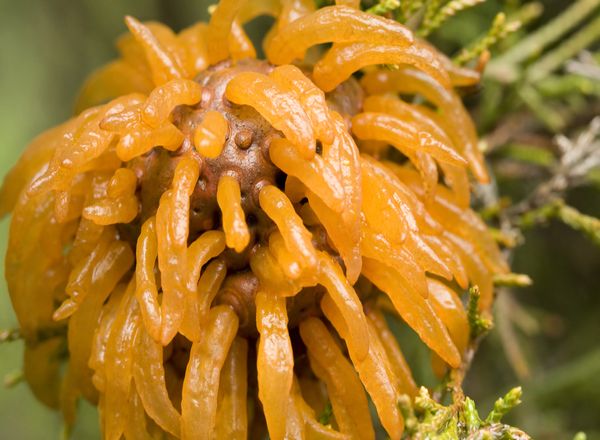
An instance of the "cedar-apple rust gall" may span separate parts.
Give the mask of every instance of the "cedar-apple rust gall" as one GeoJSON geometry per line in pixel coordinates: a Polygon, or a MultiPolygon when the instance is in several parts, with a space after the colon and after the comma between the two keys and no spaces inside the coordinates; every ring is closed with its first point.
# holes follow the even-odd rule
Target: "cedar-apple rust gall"
{"type": "Polygon", "coordinates": [[[77,116],[35,138],[6,178],[0,194],[0,212],[12,215],[5,275],[25,346],[24,377],[39,401],[62,412],[68,426],[74,425],[77,401],[82,398],[98,406],[102,435],[109,439],[183,438],[188,439],[303,438],[372,439],[376,436],[367,396],[373,401],[377,418],[391,439],[400,439],[405,425],[398,403],[401,395],[416,396],[418,387],[383,314],[400,316],[432,352],[432,366],[438,376],[460,365],[468,343],[469,326],[460,295],[472,284],[480,287],[480,312],[491,307],[493,282],[509,270],[484,222],[469,207],[469,180],[488,181],[474,126],[453,87],[477,84],[479,73],[453,65],[446,57],[398,22],[358,10],[354,0],[315,10],[312,0],[289,2],[221,0],[209,20],[176,33],[163,25],[125,18],[130,32],[117,41],[120,57],[91,75],[79,96],[77,116]],[[262,14],[276,19],[264,42],[266,59],[260,60],[242,25],[262,14]],[[323,426],[317,416],[331,404],[331,423],[323,426]]]}

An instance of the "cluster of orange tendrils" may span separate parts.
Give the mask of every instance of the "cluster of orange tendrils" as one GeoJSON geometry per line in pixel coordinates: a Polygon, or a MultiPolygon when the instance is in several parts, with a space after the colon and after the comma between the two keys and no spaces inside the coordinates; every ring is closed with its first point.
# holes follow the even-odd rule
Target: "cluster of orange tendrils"
{"type": "Polygon", "coordinates": [[[478,73],[457,66],[397,22],[358,10],[358,1],[338,1],[337,5],[315,10],[311,0],[221,0],[209,20],[175,34],[163,25],[126,18],[130,33],[118,40],[121,57],[90,76],[78,101],[78,116],[36,138],[4,181],[0,201],[1,213],[13,212],[5,271],[11,296],[26,343],[24,374],[36,396],[51,407],[60,407],[68,424],[74,423],[77,400],[82,397],[98,405],[104,438],[146,439],[167,434],[169,438],[204,439],[273,438],[372,439],[375,435],[367,394],[390,438],[399,440],[405,426],[397,404],[402,393],[414,397],[417,386],[382,312],[397,314],[433,352],[436,373],[460,366],[470,334],[460,292],[472,284],[480,286],[482,313],[492,305],[492,277],[508,268],[482,220],[469,207],[469,170],[480,183],[487,179],[473,124],[453,87],[477,83],[478,73]],[[267,61],[259,61],[242,25],[262,14],[277,19],[264,41],[267,61]],[[317,416],[329,401],[334,414],[328,426],[319,423],[317,416]],[[420,96],[419,104],[399,97],[420,96]],[[320,57],[323,42],[333,45],[320,57]],[[383,64],[397,65],[396,69],[378,68],[383,64]]]}

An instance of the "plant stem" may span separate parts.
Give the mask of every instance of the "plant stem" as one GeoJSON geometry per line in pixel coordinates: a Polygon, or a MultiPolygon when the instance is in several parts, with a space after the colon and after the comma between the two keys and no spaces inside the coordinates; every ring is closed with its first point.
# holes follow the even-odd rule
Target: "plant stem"
{"type": "Polygon", "coordinates": [[[527,70],[526,77],[528,81],[532,83],[544,78],[562,65],[564,62],[573,57],[600,38],[600,14],[594,20],[554,50],[546,55],[534,64],[527,70]]]}
{"type": "Polygon", "coordinates": [[[558,40],[565,34],[589,16],[600,4],[600,0],[579,0],[568,9],[553,20],[525,38],[518,44],[513,47],[503,55],[494,60],[488,65],[487,74],[502,82],[512,82],[517,76],[517,70],[516,65],[525,60],[533,56],[542,52],[545,47],[558,40]]]}
{"type": "Polygon", "coordinates": [[[542,121],[552,132],[557,133],[561,131],[565,126],[565,122],[562,116],[551,107],[547,105],[542,97],[533,86],[524,85],[519,91],[519,95],[523,102],[533,111],[540,121],[542,121]]]}

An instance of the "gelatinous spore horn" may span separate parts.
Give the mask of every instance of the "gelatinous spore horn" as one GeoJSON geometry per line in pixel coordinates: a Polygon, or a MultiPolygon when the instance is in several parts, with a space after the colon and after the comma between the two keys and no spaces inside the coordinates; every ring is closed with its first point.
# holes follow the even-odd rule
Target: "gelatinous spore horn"
{"type": "MultiPolygon", "coordinates": [[[[173,124],[185,135],[185,141],[175,153],[157,147],[145,155],[134,159],[129,165],[138,175],[142,210],[140,218],[141,223],[155,213],[162,195],[169,187],[179,158],[188,155],[197,160],[201,168],[199,179],[190,198],[190,220],[189,241],[197,238],[203,231],[219,228],[224,220],[235,214],[246,222],[249,235],[234,247],[235,252],[228,252],[227,265],[237,269],[247,265],[247,258],[241,258],[238,253],[249,254],[258,234],[264,239],[272,224],[258,206],[258,195],[262,187],[276,184],[280,171],[269,160],[269,147],[272,140],[283,136],[275,129],[251,106],[239,105],[229,102],[224,96],[228,82],[241,72],[268,72],[273,68],[265,62],[247,61],[234,66],[229,62],[220,63],[198,76],[196,80],[202,87],[201,101],[194,105],[181,105],[175,108],[172,115],[173,124]],[[218,196],[220,181],[225,206],[219,207],[218,196]],[[208,152],[211,142],[216,154],[208,152]],[[237,212],[233,207],[238,205],[237,212]]],[[[224,227],[227,236],[229,227],[230,221],[224,227]]]]}

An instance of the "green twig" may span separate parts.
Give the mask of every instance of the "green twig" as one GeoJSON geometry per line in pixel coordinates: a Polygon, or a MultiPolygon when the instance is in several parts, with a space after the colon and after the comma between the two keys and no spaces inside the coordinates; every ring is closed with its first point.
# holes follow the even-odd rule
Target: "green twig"
{"type": "Polygon", "coordinates": [[[469,61],[476,58],[485,51],[489,49],[507,36],[521,27],[521,22],[517,20],[507,20],[505,13],[498,13],[495,18],[490,29],[486,35],[465,48],[455,57],[453,61],[458,64],[464,64],[469,61]]]}
{"type": "Polygon", "coordinates": [[[466,396],[463,409],[463,418],[467,429],[469,433],[476,431],[481,427],[482,421],[480,417],[474,401],[470,398],[466,396]]]}
{"type": "Polygon", "coordinates": [[[546,98],[555,98],[566,97],[575,94],[600,97],[600,81],[575,74],[566,74],[562,75],[550,75],[540,80],[536,85],[536,89],[546,98]]]}
{"type": "Polygon", "coordinates": [[[521,387],[515,387],[508,392],[504,397],[497,399],[492,410],[486,418],[485,422],[490,424],[493,423],[499,423],[504,416],[515,407],[521,403],[522,390],[521,387]]]}
{"type": "Polygon", "coordinates": [[[539,16],[543,9],[540,3],[535,2],[524,5],[516,12],[507,17],[504,13],[499,13],[495,18],[490,28],[486,34],[465,48],[455,57],[454,61],[459,64],[464,64],[469,61],[476,58],[485,51],[490,49],[526,24],[539,16]]]}
{"type": "Polygon", "coordinates": [[[560,67],[569,59],[573,57],[600,38],[600,14],[596,18],[554,50],[544,56],[527,70],[526,77],[528,82],[533,83],[544,78],[560,67]]]}
{"type": "Polygon", "coordinates": [[[422,10],[427,0],[402,0],[400,10],[405,22],[407,22],[412,19],[415,14],[419,11],[422,10]]]}
{"type": "Polygon", "coordinates": [[[538,224],[545,223],[552,219],[557,219],[574,229],[581,232],[589,238],[596,244],[600,246],[600,219],[583,214],[574,208],[565,204],[562,200],[558,199],[551,202],[537,209],[525,212],[521,217],[518,223],[522,228],[530,227],[538,224]]]}
{"type": "Polygon", "coordinates": [[[600,4],[600,0],[579,0],[568,9],[553,20],[536,31],[523,39],[504,54],[494,60],[487,66],[486,74],[502,82],[513,82],[518,76],[518,70],[516,66],[520,63],[532,57],[541,53],[548,46],[559,39],[582,21],[586,19],[600,4]]]}
{"type": "Polygon", "coordinates": [[[410,397],[408,395],[404,394],[399,397],[398,402],[398,406],[402,414],[405,424],[406,433],[410,435],[415,433],[419,426],[419,422],[415,414],[410,397]]]}
{"type": "Polygon", "coordinates": [[[384,15],[394,11],[400,7],[400,0],[380,0],[377,4],[367,10],[366,12],[377,15],[384,15]]]}
{"type": "Polygon", "coordinates": [[[523,313],[518,302],[513,297],[511,292],[506,289],[503,289],[498,292],[498,296],[495,303],[495,322],[497,333],[505,355],[511,368],[520,380],[526,380],[530,375],[530,366],[516,332],[517,316],[519,312],[523,313]]]}
{"type": "Polygon", "coordinates": [[[438,28],[451,17],[461,11],[477,5],[486,1],[487,0],[452,0],[441,7],[436,11],[427,7],[422,27],[418,30],[418,34],[423,37],[427,36],[433,31],[438,28]]]}
{"type": "Polygon", "coordinates": [[[517,287],[527,287],[532,285],[533,283],[532,279],[526,274],[510,273],[506,274],[498,274],[494,275],[494,286],[517,287]]]}
{"type": "Polygon", "coordinates": [[[542,167],[549,167],[556,163],[555,156],[547,148],[531,145],[515,143],[510,143],[501,149],[501,153],[502,157],[542,167]]]}
{"type": "Polygon", "coordinates": [[[424,37],[428,35],[431,30],[431,26],[434,18],[440,9],[443,4],[443,0],[430,0],[425,3],[425,8],[423,14],[423,19],[417,33],[419,36],[424,37]]]}
{"type": "Polygon", "coordinates": [[[558,209],[557,216],[560,220],[574,229],[583,233],[591,239],[595,244],[600,246],[600,219],[583,214],[574,208],[566,205],[561,204],[558,209]]]}
{"type": "Polygon", "coordinates": [[[548,104],[533,86],[524,85],[518,92],[521,99],[540,121],[544,123],[552,132],[557,133],[563,129],[566,123],[563,117],[550,106],[548,104]]]}
{"type": "Polygon", "coordinates": [[[421,386],[419,394],[414,400],[414,404],[410,405],[410,400],[399,400],[399,406],[407,421],[405,434],[410,438],[417,439],[427,439],[450,440],[459,438],[484,440],[531,439],[528,435],[520,430],[500,422],[501,418],[510,410],[520,403],[520,388],[513,389],[503,398],[497,400],[494,408],[486,420],[482,421],[480,417],[474,401],[467,396],[447,406],[443,406],[430,396],[426,388],[421,386]]]}
{"type": "Polygon", "coordinates": [[[480,291],[478,286],[475,285],[469,289],[469,298],[467,306],[467,315],[470,328],[471,339],[476,339],[488,331],[492,328],[492,321],[482,316],[479,310],[480,291]]]}

